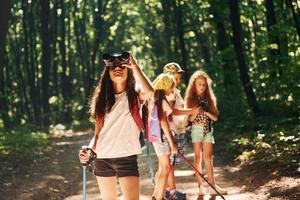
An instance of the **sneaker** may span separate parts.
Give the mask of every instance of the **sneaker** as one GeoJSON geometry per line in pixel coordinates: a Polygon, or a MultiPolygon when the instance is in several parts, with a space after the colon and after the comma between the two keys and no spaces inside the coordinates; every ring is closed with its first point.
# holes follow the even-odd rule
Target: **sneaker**
{"type": "MultiPolygon", "coordinates": [[[[152,196],[152,200],[157,200],[156,197],[152,196]]],[[[162,200],[166,200],[164,197],[162,200]]]]}
{"type": "Polygon", "coordinates": [[[171,191],[166,190],[165,193],[165,197],[168,199],[172,197],[172,196],[175,197],[176,195],[177,199],[183,200],[186,199],[186,193],[182,192],[176,190],[175,193],[171,195],[170,192],[171,191]]]}
{"type": "Polygon", "coordinates": [[[166,199],[171,200],[179,200],[178,196],[174,193],[172,194],[166,199]]]}
{"type": "Polygon", "coordinates": [[[178,197],[180,198],[178,199],[185,199],[186,197],[186,193],[182,192],[176,190],[174,194],[178,197]]]}
{"type": "MultiPolygon", "coordinates": [[[[216,185],[215,188],[221,195],[223,195],[227,194],[227,190],[224,189],[216,185]]],[[[209,190],[210,195],[218,195],[218,194],[214,189],[210,187],[209,190]]]]}
{"type": "Polygon", "coordinates": [[[170,191],[169,190],[165,190],[165,197],[168,199],[170,196],[170,191]]]}
{"type": "Polygon", "coordinates": [[[200,186],[199,187],[199,191],[198,195],[205,195],[204,186],[202,185],[200,186]]]}

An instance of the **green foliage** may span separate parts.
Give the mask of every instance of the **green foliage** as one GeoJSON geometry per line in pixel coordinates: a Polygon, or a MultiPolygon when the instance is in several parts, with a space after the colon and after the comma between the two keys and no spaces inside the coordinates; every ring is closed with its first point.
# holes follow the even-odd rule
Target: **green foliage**
{"type": "Polygon", "coordinates": [[[35,129],[34,126],[25,125],[27,126],[19,126],[11,130],[0,129],[0,155],[1,157],[5,157],[11,155],[15,155],[19,154],[23,155],[26,154],[30,154],[36,151],[40,150],[46,146],[48,137],[46,133],[35,129]]]}
{"type": "Polygon", "coordinates": [[[82,131],[90,128],[94,128],[94,125],[92,121],[86,120],[80,120],[82,121],[77,120],[73,120],[73,121],[70,127],[73,131],[82,131]]]}
{"type": "Polygon", "coordinates": [[[226,147],[226,151],[234,158],[242,162],[249,162],[249,160],[256,162],[273,162],[284,163],[288,167],[292,167],[297,168],[300,162],[300,159],[298,153],[300,150],[299,142],[300,140],[300,125],[295,122],[300,120],[297,118],[281,118],[276,120],[275,118],[261,118],[257,122],[256,120],[252,121],[247,120],[248,122],[244,124],[240,124],[230,131],[234,131],[234,133],[226,136],[224,136],[227,143],[226,147]],[[248,125],[252,123],[256,124],[252,127],[248,125]]]}
{"type": "MultiPolygon", "coordinates": [[[[89,99],[99,79],[102,68],[101,53],[128,50],[132,52],[148,77],[153,81],[157,74],[161,73],[164,65],[169,62],[179,62],[186,70],[182,90],[183,95],[189,77],[195,70],[203,69],[212,77],[214,90],[218,99],[221,116],[225,118],[230,118],[236,113],[242,112],[249,116],[251,111],[244,92],[232,40],[233,33],[230,21],[230,11],[227,1],[219,0],[172,0],[168,1],[158,0],[148,1],[123,0],[83,1],[79,0],[69,1],[58,1],[50,0],[49,26],[50,30],[47,36],[51,49],[43,49],[42,38],[41,2],[33,1],[13,1],[12,6],[8,32],[5,45],[4,65],[0,72],[0,76],[3,83],[0,93],[1,110],[0,115],[0,126],[17,126],[21,124],[31,123],[46,127],[50,124],[67,123],[88,119],[89,99]],[[50,57],[50,64],[49,74],[44,74],[43,54],[46,50],[50,57]],[[49,104],[50,112],[45,114],[45,102],[49,104]],[[43,77],[49,77],[48,85],[42,82],[43,77]],[[184,47],[186,51],[186,63],[183,63],[184,47]],[[49,89],[49,94],[44,98],[45,87],[49,89]],[[180,41],[179,32],[183,31],[183,41],[180,41]],[[44,123],[44,118],[49,118],[49,122],[44,123]],[[178,21],[182,21],[181,27],[178,21]]],[[[291,10],[285,1],[274,1],[276,23],[268,28],[265,1],[257,0],[244,0],[239,3],[242,31],[242,45],[244,49],[247,71],[256,99],[263,114],[289,116],[288,111],[293,115],[300,113],[299,70],[300,58],[299,39],[291,10]]]]}

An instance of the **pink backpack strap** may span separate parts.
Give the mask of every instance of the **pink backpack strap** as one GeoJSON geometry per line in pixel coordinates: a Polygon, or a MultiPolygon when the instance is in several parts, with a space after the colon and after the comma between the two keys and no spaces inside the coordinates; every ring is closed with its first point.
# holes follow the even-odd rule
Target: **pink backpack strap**
{"type": "Polygon", "coordinates": [[[140,113],[140,104],[138,98],[138,97],[137,95],[134,99],[133,97],[133,102],[132,106],[133,105],[131,109],[130,110],[132,116],[140,132],[143,128],[143,123],[140,113]]]}

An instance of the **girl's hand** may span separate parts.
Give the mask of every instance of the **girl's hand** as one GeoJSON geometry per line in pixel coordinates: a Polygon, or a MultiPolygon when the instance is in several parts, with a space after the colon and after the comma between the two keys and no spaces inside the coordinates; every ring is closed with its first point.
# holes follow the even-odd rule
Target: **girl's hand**
{"type": "Polygon", "coordinates": [[[208,116],[211,120],[216,121],[218,120],[218,115],[213,113],[208,112],[204,112],[205,115],[208,116]]]}
{"type": "Polygon", "coordinates": [[[202,107],[195,107],[192,109],[192,113],[193,115],[197,115],[199,113],[203,112],[203,111],[202,107]]]}
{"type": "Polygon", "coordinates": [[[171,150],[171,154],[177,154],[178,150],[178,147],[173,141],[170,145],[171,150]]]}
{"type": "Polygon", "coordinates": [[[200,105],[200,107],[197,108],[199,108],[199,112],[197,113],[201,113],[205,111],[203,109],[200,105]]]}
{"type": "Polygon", "coordinates": [[[80,150],[78,156],[81,163],[82,164],[87,164],[88,160],[89,161],[91,154],[91,150],[80,150]]]}
{"type": "Polygon", "coordinates": [[[129,61],[129,63],[128,64],[124,64],[122,65],[130,69],[134,69],[139,67],[136,60],[130,52],[129,61]]]}

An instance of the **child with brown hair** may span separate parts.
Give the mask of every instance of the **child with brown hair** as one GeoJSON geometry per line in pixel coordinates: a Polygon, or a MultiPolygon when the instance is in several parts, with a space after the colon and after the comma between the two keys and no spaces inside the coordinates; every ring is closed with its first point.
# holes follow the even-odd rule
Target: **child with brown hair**
{"type": "MultiPolygon", "coordinates": [[[[195,114],[189,115],[189,119],[192,123],[191,136],[195,155],[194,156],[194,163],[196,168],[202,173],[202,159],[203,155],[205,164],[206,172],[208,176],[208,181],[222,194],[227,194],[226,190],[223,189],[216,185],[214,176],[213,167],[213,144],[215,143],[213,135],[212,121],[217,121],[219,116],[216,99],[212,89],[212,81],[208,74],[203,71],[197,70],[191,77],[186,91],[185,98],[185,103],[188,108],[191,108],[199,106],[202,108],[200,112],[195,114]]],[[[203,181],[201,177],[197,175],[197,178],[199,186],[199,195],[204,195],[203,181]]],[[[210,194],[214,195],[217,193],[211,188],[209,189],[210,194]]]]}

